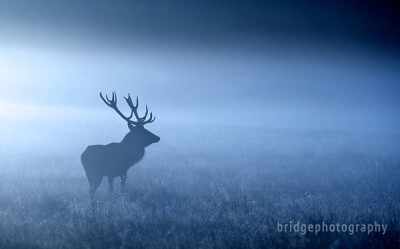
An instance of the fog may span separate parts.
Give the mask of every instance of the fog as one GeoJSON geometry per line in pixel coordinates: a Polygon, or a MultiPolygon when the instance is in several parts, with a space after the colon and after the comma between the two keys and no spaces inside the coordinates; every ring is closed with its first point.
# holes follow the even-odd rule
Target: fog
{"type": "Polygon", "coordinates": [[[262,248],[322,248],[334,245],[359,247],[394,243],[400,226],[397,220],[399,207],[399,155],[400,59],[397,5],[389,1],[380,4],[368,1],[363,4],[325,1],[217,2],[187,3],[179,1],[164,2],[118,1],[112,4],[105,1],[43,1],[35,4],[29,1],[1,1],[0,6],[0,144],[0,216],[5,220],[0,225],[0,247],[37,248],[117,248],[146,247],[262,248]],[[88,145],[120,142],[129,131],[127,123],[100,100],[99,93],[111,95],[114,90],[117,94],[119,108],[127,115],[130,111],[122,96],[139,97],[139,113],[144,114],[146,104],[157,119],[145,128],[161,137],[161,141],[146,148],[145,159],[128,171],[128,194],[117,193],[110,199],[104,182],[101,186],[96,204],[90,203],[87,180],[80,161],[81,154],[88,145]],[[388,237],[355,235],[346,245],[346,235],[304,237],[276,234],[276,222],[311,220],[362,224],[372,219],[390,224],[388,237]]]}
{"type": "MultiPolygon", "coordinates": [[[[244,5],[238,2],[226,3],[207,3],[191,5],[178,2],[149,5],[141,2],[131,3],[120,2],[112,5],[87,1],[82,3],[66,4],[59,1],[51,3],[46,1],[35,5],[27,1],[5,2],[1,4],[2,35],[0,52],[2,117],[2,131],[8,135],[7,127],[14,127],[22,123],[15,118],[24,117],[25,122],[51,125],[55,115],[76,123],[61,130],[75,129],[85,122],[95,122],[100,130],[105,123],[98,120],[108,113],[88,118],[93,111],[108,111],[98,97],[98,93],[116,91],[121,98],[128,93],[139,95],[142,103],[147,104],[154,110],[160,124],[213,124],[301,128],[317,128],[365,130],[395,132],[399,124],[397,112],[399,105],[399,53],[393,11],[369,3],[364,6],[324,3],[251,3],[244,5]],[[39,114],[50,117],[37,118],[31,111],[49,107],[48,112],[39,114]],[[366,17],[366,9],[376,8],[370,15],[379,19],[379,24],[366,17]],[[341,16],[334,10],[341,10],[341,16]]],[[[39,132],[51,132],[43,129],[39,132]]]]}

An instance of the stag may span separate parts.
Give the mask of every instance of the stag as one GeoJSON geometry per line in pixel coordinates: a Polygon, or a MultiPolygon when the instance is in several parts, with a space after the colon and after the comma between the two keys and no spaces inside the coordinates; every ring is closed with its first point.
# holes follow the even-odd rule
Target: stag
{"type": "Polygon", "coordinates": [[[137,96],[136,100],[136,104],[134,105],[130,96],[124,97],[131,110],[130,116],[125,116],[117,107],[117,97],[114,91],[110,100],[106,94],[105,99],[100,92],[100,96],[106,105],[115,110],[127,123],[130,131],[125,136],[121,142],[117,143],[111,143],[107,145],[91,145],[86,148],[81,157],[81,161],[90,185],[90,194],[92,199],[104,176],[108,178],[110,194],[113,190],[113,181],[115,177],[120,177],[121,192],[125,192],[125,184],[129,168],[139,162],[144,156],[145,152],[145,148],[151,144],[161,141],[159,137],[144,128],[144,125],[154,122],[155,118],[151,112],[147,120],[148,111],[147,104],[144,117],[139,117],[138,112],[139,102],[137,96]],[[134,114],[136,121],[131,120],[134,114]]]}

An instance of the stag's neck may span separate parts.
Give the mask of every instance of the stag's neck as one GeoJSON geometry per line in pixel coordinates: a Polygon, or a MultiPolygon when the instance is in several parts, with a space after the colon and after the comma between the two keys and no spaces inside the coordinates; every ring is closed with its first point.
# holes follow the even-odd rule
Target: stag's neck
{"type": "Polygon", "coordinates": [[[136,144],[133,145],[125,141],[121,141],[120,144],[121,145],[123,146],[123,153],[128,157],[126,157],[130,162],[131,166],[132,165],[142,160],[146,152],[144,147],[143,146],[135,145],[136,144]]]}
{"type": "Polygon", "coordinates": [[[143,148],[142,148],[139,150],[130,151],[131,155],[131,161],[132,165],[140,161],[144,158],[145,153],[145,149],[143,148]]]}
{"type": "Polygon", "coordinates": [[[131,148],[130,149],[139,151],[142,150],[144,151],[145,149],[145,147],[141,145],[129,143],[129,142],[123,140],[119,143],[123,146],[127,148],[131,148]]]}

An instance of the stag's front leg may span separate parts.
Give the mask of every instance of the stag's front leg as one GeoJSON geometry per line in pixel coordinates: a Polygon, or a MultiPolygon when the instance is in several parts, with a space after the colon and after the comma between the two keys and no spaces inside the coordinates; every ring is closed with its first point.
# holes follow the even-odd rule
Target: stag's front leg
{"type": "Polygon", "coordinates": [[[112,193],[114,189],[113,187],[113,183],[114,177],[108,176],[109,188],[109,192],[112,193]]]}
{"type": "Polygon", "coordinates": [[[127,177],[127,175],[122,176],[120,177],[121,191],[122,193],[125,192],[125,185],[127,177]]]}

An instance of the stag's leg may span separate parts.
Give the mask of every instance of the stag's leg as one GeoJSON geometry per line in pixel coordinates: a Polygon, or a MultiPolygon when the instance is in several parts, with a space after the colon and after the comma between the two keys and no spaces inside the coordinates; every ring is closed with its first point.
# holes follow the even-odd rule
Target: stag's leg
{"type": "Polygon", "coordinates": [[[101,176],[98,176],[94,177],[90,177],[89,181],[90,187],[90,195],[93,200],[95,193],[95,192],[99,186],[101,182],[102,178],[101,176]]]}
{"type": "Polygon", "coordinates": [[[112,193],[114,189],[113,187],[113,183],[114,177],[110,176],[108,176],[109,188],[109,193],[112,193]]]}
{"type": "Polygon", "coordinates": [[[121,192],[125,192],[125,186],[127,175],[124,175],[120,177],[121,191],[121,192]]]}

